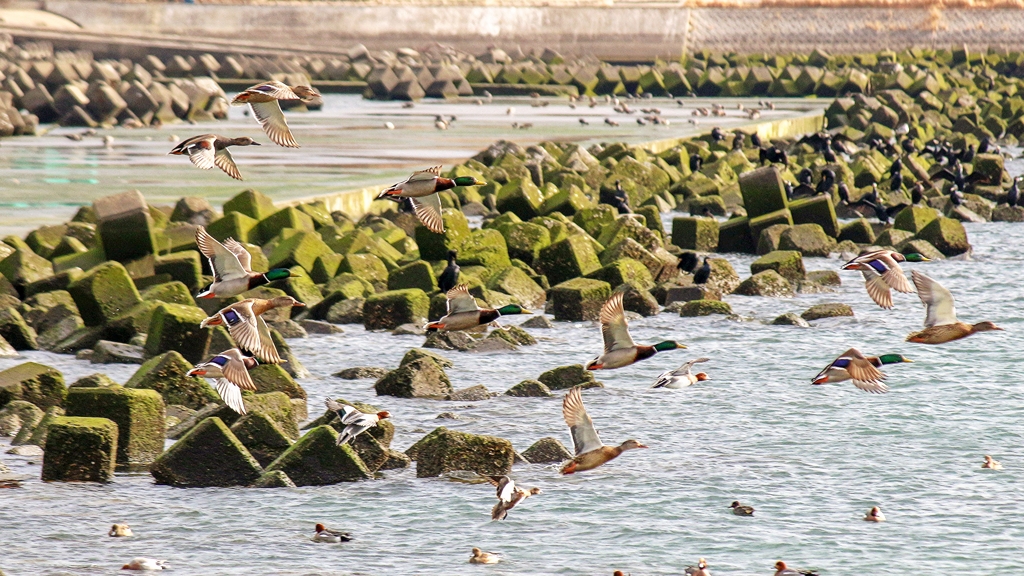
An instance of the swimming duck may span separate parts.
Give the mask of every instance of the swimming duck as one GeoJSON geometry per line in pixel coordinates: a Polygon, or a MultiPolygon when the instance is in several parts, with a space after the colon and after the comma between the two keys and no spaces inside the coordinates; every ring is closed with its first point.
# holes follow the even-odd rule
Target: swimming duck
{"type": "Polygon", "coordinates": [[[501,560],[497,554],[489,552],[485,552],[478,548],[473,547],[471,551],[472,555],[469,559],[469,563],[474,564],[496,564],[501,560]]]}
{"type": "Polygon", "coordinates": [[[627,450],[648,447],[633,439],[627,440],[617,447],[607,446],[602,443],[592,421],[583,404],[580,387],[574,387],[565,396],[563,400],[563,418],[570,429],[575,451],[575,457],[560,469],[560,474],[571,474],[596,468],[616,458],[627,450]]]}
{"type": "Polygon", "coordinates": [[[864,521],[875,522],[885,522],[886,520],[884,516],[881,512],[879,506],[873,506],[867,513],[863,519],[864,521]]]}
{"type": "Polygon", "coordinates": [[[739,501],[733,501],[730,507],[734,515],[741,516],[754,516],[754,508],[751,506],[741,505],[739,501]]]}
{"type": "Polygon", "coordinates": [[[230,237],[222,244],[212,237],[202,225],[196,228],[196,241],[200,251],[208,259],[214,275],[214,282],[195,297],[198,298],[228,298],[273,281],[290,277],[290,271],[286,269],[273,269],[265,273],[251,271],[251,256],[242,245],[230,237]]]}
{"type": "Polygon", "coordinates": [[[168,155],[187,155],[192,163],[200,169],[209,170],[216,166],[232,178],[239,180],[243,179],[228,149],[231,146],[242,146],[261,145],[250,137],[230,138],[214,134],[205,134],[190,138],[180,143],[170,151],[168,155]]]}
{"type": "Polygon", "coordinates": [[[320,96],[317,91],[308,86],[288,86],[278,81],[270,81],[255,85],[238,94],[231,102],[232,106],[248,104],[253,116],[256,118],[267,135],[274,143],[286,147],[299,147],[288,126],[278,100],[300,100],[307,101],[320,96]]]}
{"type": "Polygon", "coordinates": [[[804,570],[792,569],[788,568],[785,562],[780,560],[775,563],[775,567],[776,571],[774,576],[819,576],[816,572],[804,570]]]}
{"type": "Polygon", "coordinates": [[[483,309],[478,306],[475,299],[470,293],[466,285],[459,285],[447,292],[447,314],[435,322],[428,323],[425,327],[429,330],[439,330],[450,331],[465,330],[488,324],[503,315],[520,314],[531,314],[531,311],[515,304],[506,305],[498,309],[483,309]]]}
{"type": "Polygon", "coordinates": [[[890,288],[903,293],[912,293],[914,290],[906,278],[898,262],[925,262],[930,260],[917,252],[905,255],[891,250],[876,250],[862,253],[842,266],[842,270],[861,270],[865,280],[865,286],[868,294],[880,307],[890,310],[893,306],[890,288]]]}
{"type": "Polygon", "coordinates": [[[256,358],[244,355],[239,349],[233,348],[217,355],[208,361],[197,365],[189,371],[186,375],[217,379],[214,386],[220,396],[227,406],[243,416],[246,412],[241,393],[242,390],[256,391],[256,387],[248,371],[258,364],[256,358]]]}
{"type": "Polygon", "coordinates": [[[169,568],[164,560],[158,560],[142,557],[138,557],[132,559],[129,563],[122,566],[122,570],[138,570],[143,571],[164,570],[169,568]]]}
{"type": "Polygon", "coordinates": [[[446,293],[456,286],[460,272],[460,268],[456,261],[457,253],[455,250],[449,250],[448,255],[448,264],[438,278],[438,286],[440,290],[446,293]]]}
{"type": "Polygon", "coordinates": [[[326,528],[323,524],[318,523],[315,527],[315,533],[311,541],[322,543],[332,543],[347,542],[352,540],[350,533],[326,528]]]}
{"type": "Polygon", "coordinates": [[[290,296],[280,296],[272,299],[249,298],[229,305],[201,322],[200,327],[225,325],[232,337],[241,349],[251,352],[265,362],[273,364],[280,363],[281,359],[273,342],[269,329],[261,315],[278,307],[302,307],[306,305],[290,296]]]}
{"type": "Polygon", "coordinates": [[[812,379],[812,384],[817,385],[853,380],[854,385],[859,389],[874,393],[884,393],[888,391],[888,387],[882,382],[887,376],[879,370],[883,365],[899,363],[909,363],[913,361],[899,354],[891,354],[866,357],[854,347],[845,352],[827,366],[812,379]]]}
{"type": "Polygon", "coordinates": [[[699,558],[698,562],[696,566],[689,566],[684,569],[684,573],[690,576],[711,576],[711,573],[707,569],[708,564],[704,558],[699,558]]]}
{"type": "Polygon", "coordinates": [[[379,421],[390,417],[390,413],[386,411],[381,411],[374,414],[365,413],[352,406],[341,404],[327,397],[325,401],[327,409],[337,413],[342,423],[346,426],[337,437],[337,445],[342,445],[354,439],[360,434],[377,425],[379,421]]]}
{"type": "Polygon", "coordinates": [[[985,455],[983,464],[980,467],[984,469],[1001,470],[1002,466],[1000,462],[995,460],[989,455],[985,455]]]}
{"type": "Polygon", "coordinates": [[[480,186],[486,183],[471,177],[444,178],[440,176],[441,166],[437,165],[429,169],[415,172],[406,180],[391,186],[380,193],[376,199],[391,198],[411,198],[417,217],[428,229],[436,233],[444,233],[444,228],[441,213],[442,209],[438,192],[451,189],[460,186],[480,186]]]}
{"type": "Polygon", "coordinates": [[[518,504],[530,496],[540,494],[542,489],[535,487],[525,490],[517,486],[513,480],[507,476],[491,476],[488,481],[496,487],[496,494],[498,501],[492,509],[492,520],[502,520],[506,518],[508,511],[512,509],[518,504]]]}
{"type": "Polygon", "coordinates": [[[658,352],[676,349],[685,349],[686,347],[673,341],[663,341],[652,346],[636,345],[629,333],[628,326],[624,314],[622,293],[616,293],[603,306],[600,312],[600,319],[604,344],[604,352],[600,355],[586,364],[586,370],[612,369],[619,368],[633,364],[638,361],[649,358],[658,352]]]}
{"type": "Polygon", "coordinates": [[[113,524],[109,532],[108,531],[108,536],[113,537],[130,537],[134,536],[133,532],[128,524],[113,524]]]}
{"type": "Polygon", "coordinates": [[[926,308],[925,329],[908,335],[905,341],[928,344],[940,344],[960,339],[979,332],[1003,330],[990,321],[984,321],[971,325],[957,320],[954,298],[951,293],[935,280],[915,270],[912,275],[919,297],[926,308]]]}
{"type": "Polygon", "coordinates": [[[664,372],[660,374],[652,388],[662,388],[677,389],[691,386],[697,382],[710,380],[710,378],[705,372],[698,372],[696,375],[691,373],[692,366],[697,363],[708,362],[710,358],[702,357],[685,363],[677,369],[664,372]]]}

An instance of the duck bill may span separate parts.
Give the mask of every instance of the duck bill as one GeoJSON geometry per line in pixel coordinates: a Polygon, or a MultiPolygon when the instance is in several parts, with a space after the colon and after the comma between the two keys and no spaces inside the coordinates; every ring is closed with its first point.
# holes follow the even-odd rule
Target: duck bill
{"type": "Polygon", "coordinates": [[[688,347],[685,345],[676,343],[676,349],[685,349],[688,347]]]}
{"type": "Polygon", "coordinates": [[[821,376],[816,378],[812,381],[812,385],[819,385],[824,384],[828,382],[828,377],[827,375],[825,376],[821,376]]]}
{"type": "Polygon", "coordinates": [[[532,316],[533,312],[531,310],[523,308],[520,313],[523,314],[531,314],[532,316]]]}
{"type": "Polygon", "coordinates": [[[296,301],[292,306],[295,307],[305,307],[308,305],[305,303],[296,301]]]}
{"type": "Polygon", "coordinates": [[[193,369],[195,370],[190,370],[187,374],[187,375],[192,376],[205,376],[207,372],[205,371],[207,370],[197,369],[193,369]]]}
{"type": "Polygon", "coordinates": [[[914,363],[914,361],[910,359],[906,358],[905,357],[902,361],[902,362],[907,363],[914,363]]]}
{"type": "Polygon", "coordinates": [[[637,448],[641,448],[643,449],[650,448],[647,445],[639,444],[638,443],[637,448]]]}

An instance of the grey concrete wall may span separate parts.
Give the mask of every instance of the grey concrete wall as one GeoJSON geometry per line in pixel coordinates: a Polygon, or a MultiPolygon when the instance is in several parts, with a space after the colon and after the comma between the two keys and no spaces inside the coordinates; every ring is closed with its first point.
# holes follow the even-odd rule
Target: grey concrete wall
{"type": "Polygon", "coordinates": [[[662,4],[591,7],[531,6],[412,6],[349,4],[337,2],[272,5],[232,5],[161,3],[124,4],[113,2],[73,0],[45,0],[46,9],[74,20],[89,31],[118,34],[178,35],[197,40],[237,38],[274,45],[339,50],[358,42],[373,49],[420,48],[436,41],[475,53],[492,44],[508,49],[519,45],[525,50],[550,47],[567,54],[590,55],[612,60],[648,60],[656,56],[676,59],[684,49],[747,52],[808,52],[819,46],[835,53],[854,53],[889,48],[897,50],[912,46],[945,47],[963,43],[975,48],[993,46],[1020,48],[1024,30],[1024,10],[943,10],[938,20],[926,9],[836,8],[749,8],[745,9],[687,8],[662,4]]]}

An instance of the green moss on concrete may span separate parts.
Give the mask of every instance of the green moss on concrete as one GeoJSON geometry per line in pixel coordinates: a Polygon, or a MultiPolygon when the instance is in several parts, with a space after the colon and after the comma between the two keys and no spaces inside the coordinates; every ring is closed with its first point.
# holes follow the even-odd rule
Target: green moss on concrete
{"type": "Polygon", "coordinates": [[[348,254],[338,268],[339,273],[350,273],[371,284],[375,290],[382,290],[386,288],[389,271],[381,259],[376,256],[369,254],[348,254]]]}
{"type": "Polygon", "coordinates": [[[820,225],[813,223],[809,224],[799,224],[785,228],[780,234],[778,248],[782,250],[791,250],[799,252],[804,256],[813,257],[826,257],[836,248],[836,242],[834,238],[826,234],[820,225]]]}
{"type": "Polygon", "coordinates": [[[546,300],[545,292],[526,272],[514,266],[509,266],[489,278],[486,284],[488,290],[498,291],[511,296],[524,306],[539,306],[546,300]]]}
{"type": "Polygon", "coordinates": [[[917,206],[908,206],[899,212],[896,216],[893,223],[893,228],[909,232],[916,234],[925,228],[927,225],[940,216],[938,212],[932,208],[917,206]]]}
{"type": "Polygon", "coordinates": [[[67,416],[83,416],[108,418],[118,425],[118,451],[117,461],[119,466],[149,465],[163,450],[165,428],[164,423],[165,405],[159,393],[154,390],[129,389],[121,387],[99,388],[76,387],[69,389],[66,401],[67,416]]]}
{"type": "Polygon", "coordinates": [[[746,172],[739,177],[739,184],[744,204],[748,217],[753,218],[788,208],[788,203],[781,175],[776,167],[768,166],[746,172]]]}
{"type": "Polygon", "coordinates": [[[872,244],[875,240],[875,235],[870,223],[865,218],[860,218],[842,226],[837,240],[841,241],[848,240],[858,244],[872,244]]]}
{"type": "Polygon", "coordinates": [[[756,248],[755,239],[752,238],[749,223],[749,219],[745,217],[735,218],[719,223],[719,242],[716,251],[725,253],[727,252],[754,253],[756,248]]]}
{"type": "Polygon", "coordinates": [[[445,260],[449,250],[459,250],[462,244],[470,235],[469,223],[464,214],[460,211],[445,208],[442,212],[442,219],[445,231],[441,234],[437,234],[422,226],[418,226],[414,233],[416,243],[420,251],[420,257],[425,260],[445,260]]]}
{"type": "Polygon", "coordinates": [[[950,218],[940,217],[933,220],[918,233],[916,238],[927,241],[947,257],[961,254],[971,250],[966,231],[961,222],[950,218]]]}
{"type": "Polygon", "coordinates": [[[728,303],[717,300],[694,300],[685,303],[680,309],[679,315],[683,317],[692,317],[712,315],[716,314],[731,315],[732,311],[731,307],[728,303]]]}
{"type": "Polygon", "coordinates": [[[840,231],[835,211],[831,198],[827,194],[814,197],[802,199],[789,203],[789,208],[794,224],[815,224],[820,225],[825,234],[833,238],[837,237],[840,231]]]}
{"type": "Polygon", "coordinates": [[[542,249],[534,265],[537,271],[547,276],[549,282],[553,285],[586,275],[599,269],[601,265],[596,252],[590,241],[579,235],[573,235],[542,249]]]}
{"type": "Polygon", "coordinates": [[[268,217],[273,214],[276,210],[271,199],[267,196],[255,190],[250,189],[241,192],[224,203],[223,207],[223,211],[226,215],[234,212],[238,212],[256,220],[261,220],[268,217]]]}
{"type": "Polygon", "coordinates": [[[685,249],[703,251],[713,251],[719,246],[719,226],[716,220],[712,218],[694,217],[675,217],[672,224],[672,245],[685,249]]]}
{"type": "Polygon", "coordinates": [[[259,236],[255,229],[259,222],[258,220],[239,212],[230,212],[223,217],[213,222],[206,228],[208,233],[215,238],[222,242],[228,238],[233,238],[241,242],[248,242],[259,241],[259,236]]]}
{"type": "Polygon", "coordinates": [[[598,320],[601,308],[611,295],[611,287],[608,282],[586,278],[576,278],[561,283],[552,287],[549,293],[553,313],[556,320],[580,321],[585,320],[598,320]]]}
{"type": "Polygon", "coordinates": [[[773,270],[792,282],[799,282],[805,277],[805,270],[800,252],[789,250],[778,250],[765,255],[752,263],[750,268],[751,274],[755,275],[765,270],[773,270]]]}
{"type": "Polygon", "coordinates": [[[117,452],[118,430],[117,424],[107,418],[73,417],[59,417],[50,424],[45,447],[41,476],[43,481],[73,481],[108,482],[113,480],[117,452]]]}
{"type": "Polygon", "coordinates": [[[268,256],[269,266],[273,268],[290,268],[294,266],[300,266],[308,273],[312,272],[317,259],[323,256],[327,256],[333,253],[330,247],[312,230],[297,233],[276,244],[268,256]]]}
{"type": "Polygon", "coordinates": [[[393,290],[371,295],[363,305],[364,325],[367,330],[376,330],[383,329],[390,330],[407,323],[420,323],[425,321],[429,312],[429,299],[425,292],[419,289],[414,288],[401,290],[393,290]]]}
{"type": "Polygon", "coordinates": [[[197,307],[163,303],[154,310],[148,329],[145,349],[147,354],[154,356],[170,350],[176,350],[187,360],[193,363],[199,363],[206,354],[212,334],[212,327],[201,328],[200,323],[207,317],[205,312],[197,307]]]}
{"type": "Polygon", "coordinates": [[[426,398],[441,399],[453,391],[451,383],[441,366],[431,358],[420,358],[403,364],[398,368],[390,372],[375,383],[376,394],[408,398],[426,398]]]}
{"type": "Polygon", "coordinates": [[[418,478],[436,477],[446,472],[460,470],[474,471],[482,475],[504,475],[510,472],[515,456],[515,452],[511,442],[502,438],[465,433],[441,428],[430,440],[419,446],[416,458],[416,470],[418,478]]]}
{"type": "Polygon", "coordinates": [[[0,260],[0,275],[2,275],[22,293],[28,284],[42,280],[54,274],[54,267],[49,261],[33,252],[27,247],[18,250],[0,260]]]}
{"type": "Polygon", "coordinates": [[[44,410],[52,406],[63,406],[67,392],[63,375],[58,370],[35,362],[26,362],[0,372],[0,408],[12,401],[19,400],[29,402],[44,410]]]}
{"type": "Polygon", "coordinates": [[[0,310],[0,337],[4,338],[15,350],[35,350],[39,348],[36,332],[21,315],[16,308],[5,308],[0,310]]]}
{"type": "Polygon", "coordinates": [[[195,409],[199,409],[212,402],[219,402],[219,397],[216,392],[204,379],[186,375],[193,366],[178,351],[170,351],[149,359],[139,368],[125,384],[125,388],[154,390],[162,396],[165,403],[169,405],[180,405],[195,409]]]}
{"type": "Polygon", "coordinates": [[[220,418],[212,417],[204,420],[183,436],[149,467],[156,483],[178,487],[221,487],[249,485],[259,479],[263,471],[256,460],[220,418]]]}
{"type": "MultiPolygon", "coordinates": [[[[140,295],[144,301],[152,301],[191,306],[195,306],[195,301],[189,288],[179,281],[174,281],[155,285],[141,291],[140,295]]],[[[146,327],[148,330],[148,323],[146,327]]]]}
{"type": "Polygon", "coordinates": [[[69,285],[68,290],[75,302],[86,326],[102,325],[127,312],[143,301],[124,265],[114,261],[95,267],[79,279],[69,285]]]}
{"type": "Polygon", "coordinates": [[[283,392],[290,398],[303,399],[307,398],[306,392],[280,364],[259,364],[249,372],[259,394],[274,392],[283,392]]]}
{"type": "Polygon", "coordinates": [[[267,467],[294,443],[280,428],[275,422],[265,415],[259,412],[253,412],[243,416],[230,427],[232,432],[261,466],[267,467]]]}
{"type": "Polygon", "coordinates": [[[516,178],[503,185],[497,193],[497,210],[501,212],[512,212],[524,220],[528,220],[541,214],[541,208],[543,201],[543,196],[535,184],[527,178],[516,178]]]}
{"type": "Polygon", "coordinates": [[[181,251],[164,256],[157,256],[154,265],[154,274],[167,274],[174,280],[181,282],[192,292],[197,292],[203,287],[202,264],[200,253],[194,250],[181,251]]]}
{"type": "Polygon", "coordinates": [[[370,478],[371,474],[350,445],[337,446],[336,442],[337,434],[330,426],[318,426],[308,432],[268,467],[267,471],[281,470],[298,486],[328,485],[348,481],[356,481],[370,478]]]}
{"type": "Polygon", "coordinates": [[[474,230],[462,245],[459,251],[458,260],[461,266],[481,266],[492,272],[503,269],[511,265],[507,246],[504,238],[499,231],[491,229],[474,230]]]}
{"type": "Polygon", "coordinates": [[[623,257],[588,275],[587,278],[604,281],[614,288],[626,283],[631,284],[643,290],[649,290],[654,287],[655,283],[647,267],[638,261],[623,257]]]}
{"type": "Polygon", "coordinates": [[[551,390],[567,390],[577,386],[581,386],[585,388],[598,387],[602,386],[595,378],[593,372],[585,369],[583,365],[576,364],[571,365],[556,367],[541,374],[537,379],[551,390]]]}
{"type": "Polygon", "coordinates": [[[396,290],[416,288],[428,293],[438,290],[437,282],[432,268],[429,263],[419,260],[406,265],[391,271],[388,276],[388,290],[396,290]]]}

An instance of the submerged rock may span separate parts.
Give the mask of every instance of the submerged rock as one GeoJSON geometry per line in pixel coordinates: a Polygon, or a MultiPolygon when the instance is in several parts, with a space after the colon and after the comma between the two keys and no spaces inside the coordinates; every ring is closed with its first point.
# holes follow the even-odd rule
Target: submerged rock
{"type": "Polygon", "coordinates": [[[405,398],[442,398],[449,394],[453,391],[450,381],[442,368],[434,360],[427,358],[421,358],[407,363],[390,372],[376,382],[375,388],[378,395],[387,395],[405,398]]]}
{"type": "Polygon", "coordinates": [[[285,487],[292,488],[297,487],[294,483],[282,470],[274,470],[265,473],[251,486],[255,488],[281,488],[285,487]]]}
{"type": "Polygon", "coordinates": [[[510,473],[514,458],[514,449],[510,441],[498,437],[478,435],[455,431],[440,427],[429,434],[416,444],[415,456],[417,477],[422,478],[439,476],[446,472],[461,470],[472,471],[482,475],[504,475],[510,473]]]}
{"type": "Polygon", "coordinates": [[[157,483],[179,487],[213,487],[242,486],[252,484],[262,475],[263,470],[255,459],[221,419],[213,417],[204,420],[182,437],[150,466],[150,472],[157,483]]]}
{"type": "Polygon", "coordinates": [[[182,405],[194,409],[200,409],[209,403],[220,401],[219,395],[204,379],[186,374],[193,366],[176,351],[170,351],[149,359],[125,382],[125,387],[131,389],[150,389],[160,393],[166,404],[182,405]]]}
{"type": "Polygon", "coordinates": [[[773,325],[786,325],[802,327],[810,327],[806,320],[794,313],[790,312],[776,317],[772,322],[773,325]]]}
{"type": "Polygon", "coordinates": [[[729,315],[733,313],[731,307],[728,303],[718,300],[693,300],[684,304],[680,307],[679,314],[682,317],[692,317],[712,315],[716,314],[729,315]]]}
{"type": "Polygon", "coordinates": [[[743,281],[735,291],[736,294],[750,296],[779,297],[786,297],[793,296],[794,292],[792,286],[787,279],[780,275],[774,270],[764,270],[743,281]]]}
{"type": "Polygon", "coordinates": [[[576,386],[583,386],[584,388],[603,387],[601,383],[596,380],[592,371],[586,370],[583,365],[576,364],[554,368],[543,373],[537,378],[551,390],[567,390],[576,386]]]}
{"type": "Polygon", "coordinates": [[[296,486],[309,486],[334,484],[347,481],[356,481],[370,478],[371,474],[359,457],[351,445],[338,446],[336,442],[338,433],[329,426],[318,426],[303,436],[268,467],[267,471],[279,470],[287,474],[296,486]]]}
{"type": "Polygon", "coordinates": [[[454,391],[446,396],[446,400],[451,401],[481,401],[491,399],[491,394],[483,384],[473,386],[454,391]]]}
{"type": "Polygon", "coordinates": [[[537,315],[520,324],[520,327],[527,328],[542,329],[553,328],[553,325],[549,318],[545,315],[537,315]]]}
{"type": "Polygon", "coordinates": [[[812,306],[801,314],[802,319],[809,321],[825,318],[845,316],[854,317],[853,309],[848,305],[841,303],[826,303],[812,306]]]}
{"type": "Polygon", "coordinates": [[[532,380],[528,379],[517,384],[505,392],[505,395],[517,397],[551,397],[552,393],[548,386],[537,380],[532,380]]]}
{"type": "Polygon", "coordinates": [[[347,368],[333,374],[333,376],[347,380],[366,379],[371,379],[376,380],[386,375],[389,371],[388,369],[376,367],[354,367],[347,368]]]}
{"type": "Polygon", "coordinates": [[[292,445],[292,441],[280,428],[275,422],[260,412],[253,412],[243,416],[231,426],[231,430],[261,466],[268,466],[286,450],[292,445]]]}
{"type": "Polygon", "coordinates": [[[44,410],[52,406],[59,406],[63,405],[67,390],[65,386],[63,375],[55,369],[35,362],[26,362],[0,372],[0,408],[13,400],[23,400],[31,403],[44,410]]]}
{"type": "Polygon", "coordinates": [[[522,457],[530,463],[539,464],[559,463],[573,458],[573,454],[569,452],[565,446],[557,439],[550,437],[546,437],[537,441],[522,453],[522,457]]]}

